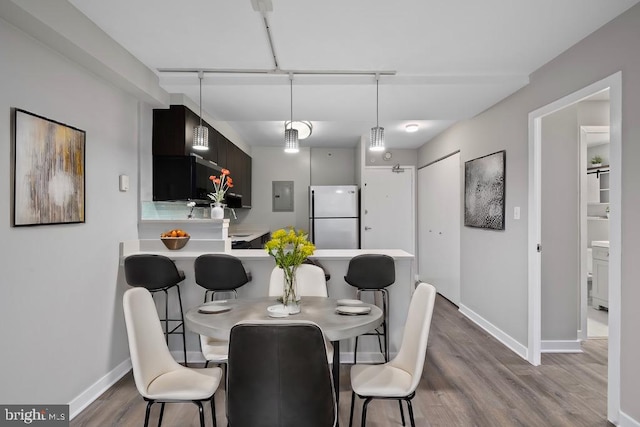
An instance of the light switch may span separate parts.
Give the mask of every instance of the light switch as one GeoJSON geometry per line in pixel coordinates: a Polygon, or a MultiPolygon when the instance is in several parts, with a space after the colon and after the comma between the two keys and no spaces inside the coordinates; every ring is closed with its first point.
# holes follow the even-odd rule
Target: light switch
{"type": "Polygon", "coordinates": [[[519,220],[520,218],[520,207],[514,207],[514,218],[515,220],[519,220]]]}
{"type": "Polygon", "coordinates": [[[128,191],[129,187],[129,176],[127,175],[121,174],[123,175],[119,175],[119,191],[124,192],[128,191]]]}

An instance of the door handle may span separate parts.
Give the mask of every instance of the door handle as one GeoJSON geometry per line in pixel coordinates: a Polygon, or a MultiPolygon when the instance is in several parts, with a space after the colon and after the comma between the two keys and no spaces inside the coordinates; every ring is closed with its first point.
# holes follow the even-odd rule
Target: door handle
{"type": "Polygon", "coordinates": [[[365,231],[371,230],[373,228],[371,227],[365,226],[365,231]]]}

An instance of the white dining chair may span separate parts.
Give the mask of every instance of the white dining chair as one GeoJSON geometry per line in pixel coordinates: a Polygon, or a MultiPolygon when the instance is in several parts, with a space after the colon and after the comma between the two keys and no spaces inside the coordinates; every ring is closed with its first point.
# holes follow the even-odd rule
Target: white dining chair
{"type": "Polygon", "coordinates": [[[123,298],[124,314],[134,379],[138,391],[147,403],[144,426],[148,426],[151,407],[156,402],[161,403],[158,426],[162,423],[165,403],[178,402],[192,402],[199,407],[200,425],[204,427],[203,401],[210,401],[213,425],[216,426],[214,395],[222,378],[222,371],[219,367],[198,369],[185,367],[176,362],[171,355],[165,341],[163,332],[151,294],[146,288],[136,287],[125,291],[123,298]]]}
{"type": "MultiPolygon", "coordinates": [[[[301,264],[296,270],[297,295],[299,298],[305,296],[328,297],[328,290],[324,270],[320,267],[309,264],[301,264]]],[[[272,271],[269,284],[268,295],[275,297],[282,296],[284,288],[284,273],[281,268],[275,267],[272,271]]],[[[333,345],[325,339],[326,352],[329,363],[332,363],[333,357],[333,345]]]]}
{"type": "Polygon", "coordinates": [[[425,283],[420,283],[416,288],[411,300],[400,349],[396,356],[389,362],[377,365],[353,365],[350,372],[352,390],[352,395],[349,426],[352,425],[354,408],[355,394],[364,400],[362,414],[362,426],[366,426],[366,415],[367,407],[372,399],[393,399],[398,400],[403,426],[405,424],[402,400],[407,401],[411,425],[415,427],[415,422],[411,400],[414,396],[422,374],[426,356],[427,344],[436,294],[436,290],[432,285],[425,283]]]}
{"type": "MultiPolygon", "coordinates": [[[[302,264],[296,268],[297,297],[308,296],[328,297],[328,293],[324,270],[317,266],[309,264],[302,264]]],[[[282,296],[284,288],[284,273],[281,268],[275,267],[272,271],[270,278],[268,296],[282,296]]]]}

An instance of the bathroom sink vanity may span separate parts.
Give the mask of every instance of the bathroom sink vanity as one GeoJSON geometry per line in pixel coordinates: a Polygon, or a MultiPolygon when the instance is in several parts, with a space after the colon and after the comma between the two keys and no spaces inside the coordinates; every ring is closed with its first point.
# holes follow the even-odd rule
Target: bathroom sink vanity
{"type": "Polygon", "coordinates": [[[609,258],[609,241],[592,241],[592,304],[595,308],[599,308],[608,310],[608,296],[609,286],[608,282],[609,258]]]}

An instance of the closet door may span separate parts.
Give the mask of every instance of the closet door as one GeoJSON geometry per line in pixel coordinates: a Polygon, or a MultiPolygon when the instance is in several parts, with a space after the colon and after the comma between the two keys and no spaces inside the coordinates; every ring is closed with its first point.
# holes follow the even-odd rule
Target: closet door
{"type": "Polygon", "coordinates": [[[418,264],[420,280],[435,286],[439,293],[456,305],[460,305],[460,228],[461,192],[460,177],[461,169],[459,152],[446,158],[419,170],[418,175],[418,248],[419,260],[418,264]]]}

